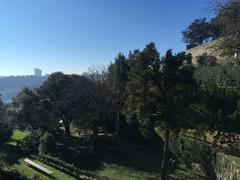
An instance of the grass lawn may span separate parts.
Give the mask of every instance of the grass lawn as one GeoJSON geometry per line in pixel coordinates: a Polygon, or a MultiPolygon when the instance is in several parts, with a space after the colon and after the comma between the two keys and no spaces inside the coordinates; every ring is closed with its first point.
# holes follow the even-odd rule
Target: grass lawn
{"type": "MultiPolygon", "coordinates": [[[[159,174],[157,173],[146,172],[142,171],[138,171],[135,169],[121,166],[115,165],[105,164],[102,169],[96,173],[102,176],[105,176],[121,180],[123,179],[126,180],[152,180],[159,179],[159,174]]],[[[171,180],[205,180],[207,179],[203,174],[195,172],[190,171],[184,168],[184,166],[179,165],[175,170],[169,173],[168,174],[168,179],[171,180]]]]}
{"type": "Polygon", "coordinates": [[[28,179],[32,179],[35,177],[40,177],[38,178],[42,180],[46,180],[50,179],[50,178],[35,170],[30,167],[23,161],[26,157],[42,165],[48,169],[53,171],[54,172],[54,176],[56,179],[63,180],[74,180],[75,178],[66,174],[47,165],[40,162],[36,159],[30,158],[26,156],[17,148],[16,144],[17,140],[19,140],[25,137],[30,133],[26,131],[23,131],[15,130],[12,136],[10,141],[5,144],[3,148],[3,152],[7,155],[4,159],[5,163],[6,162],[12,167],[18,171],[24,176],[28,179]]]}
{"type": "Polygon", "coordinates": [[[17,141],[22,139],[28,135],[29,135],[30,132],[29,131],[25,131],[15,130],[12,135],[11,138],[12,139],[8,142],[6,143],[10,145],[16,146],[16,143],[17,141]]]}
{"type": "MultiPolygon", "coordinates": [[[[123,143],[121,144],[116,143],[111,137],[107,137],[101,136],[99,143],[101,144],[97,153],[94,153],[77,145],[78,138],[72,138],[73,141],[68,142],[68,144],[62,144],[62,159],[71,164],[72,163],[79,168],[90,171],[100,176],[103,176],[118,180],[150,180],[159,179],[159,174],[161,155],[158,150],[141,150],[133,145],[123,143]]],[[[26,156],[22,152],[16,145],[17,140],[22,139],[30,133],[28,132],[15,130],[10,141],[6,143],[3,150],[7,155],[4,160],[12,167],[18,171],[28,179],[32,179],[36,177],[43,180],[51,179],[50,178],[31,168],[23,161],[26,156]]],[[[178,166],[177,168],[168,173],[169,179],[178,180],[203,180],[207,178],[203,175],[188,170],[182,166],[178,166]]],[[[71,180],[76,179],[71,176],[43,163],[32,157],[27,157],[35,162],[36,162],[53,171],[55,179],[64,180],[71,180]]]]}
{"type": "MultiPolygon", "coordinates": [[[[73,163],[76,167],[96,173],[98,175],[108,177],[113,179],[122,180],[148,180],[159,179],[160,173],[161,151],[157,149],[146,149],[129,144],[125,143],[117,143],[113,138],[104,136],[99,136],[99,148],[97,154],[91,151],[78,145],[73,142],[63,146],[64,151],[59,153],[62,153],[62,157],[61,159],[69,163],[73,163]],[[64,156],[64,154],[68,154],[68,156],[64,156]]],[[[203,180],[208,178],[202,174],[201,174],[187,170],[184,166],[177,166],[177,168],[168,173],[169,175],[169,179],[193,180],[203,180]]]]}

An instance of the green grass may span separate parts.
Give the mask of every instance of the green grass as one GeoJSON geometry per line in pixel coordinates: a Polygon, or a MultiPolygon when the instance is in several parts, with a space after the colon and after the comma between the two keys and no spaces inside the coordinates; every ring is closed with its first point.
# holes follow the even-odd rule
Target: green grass
{"type": "MultiPolygon", "coordinates": [[[[98,152],[96,153],[80,146],[76,143],[78,142],[78,137],[73,137],[64,142],[63,142],[60,154],[62,153],[62,159],[68,163],[73,164],[81,169],[90,171],[100,176],[105,176],[113,179],[122,180],[150,180],[159,179],[160,173],[161,152],[156,149],[140,149],[134,145],[123,143],[116,143],[112,137],[108,136],[101,136],[99,142],[100,146],[98,152]]],[[[17,140],[19,140],[27,136],[30,132],[15,130],[9,142],[5,144],[4,151],[7,155],[3,160],[19,172],[28,179],[32,179],[37,176],[39,179],[46,180],[50,179],[50,178],[31,168],[24,162],[24,158],[28,158],[36,162],[53,171],[55,179],[64,180],[71,180],[76,179],[71,176],[39,161],[35,157],[26,157],[16,145],[17,140]]],[[[188,180],[192,179],[197,180],[203,180],[207,178],[204,175],[187,170],[184,166],[177,166],[177,168],[168,173],[168,178],[175,180],[188,180]]]]}
{"type": "MultiPolygon", "coordinates": [[[[159,179],[159,173],[154,173],[142,171],[139,171],[135,169],[117,165],[115,164],[105,164],[103,168],[96,173],[99,175],[109,177],[116,179],[123,180],[121,179],[128,180],[152,180],[159,179]]],[[[168,179],[171,180],[175,180],[173,179],[180,180],[205,180],[207,179],[205,175],[201,173],[195,172],[188,170],[183,166],[179,165],[174,171],[168,173],[168,179]]]]}
{"type": "MultiPolygon", "coordinates": [[[[72,142],[68,142],[68,144],[63,146],[64,151],[62,153],[61,151],[63,160],[69,163],[73,163],[76,167],[93,172],[100,176],[104,176],[115,179],[123,180],[148,180],[159,179],[160,175],[161,154],[161,150],[157,147],[153,149],[149,148],[145,149],[136,145],[125,143],[116,142],[113,137],[107,136],[99,136],[99,150],[95,153],[85,149],[83,149],[72,142]],[[68,154],[68,156],[64,156],[64,154],[68,154]]],[[[169,173],[169,179],[175,179],[190,180],[190,179],[203,180],[207,178],[202,174],[196,173],[188,170],[182,166],[177,166],[177,168],[169,173]]]]}
{"type": "MultiPolygon", "coordinates": [[[[35,175],[36,176],[40,177],[41,180],[47,180],[52,179],[48,177],[37,171],[26,165],[26,164],[23,160],[23,158],[19,160],[18,163],[14,164],[14,166],[13,166],[16,170],[29,179],[33,179],[35,175]]],[[[75,180],[75,178],[60,171],[53,168],[52,167],[45,164],[35,159],[31,158],[28,158],[35,162],[54,172],[53,176],[57,179],[60,180],[75,180]]]]}
{"type": "Polygon", "coordinates": [[[17,140],[19,140],[27,136],[30,133],[27,131],[23,131],[15,130],[12,135],[11,138],[11,140],[5,144],[3,148],[3,152],[8,156],[4,157],[4,161],[10,165],[13,168],[19,172],[25,177],[28,179],[32,179],[36,176],[37,176],[42,180],[47,180],[52,179],[35,170],[28,166],[23,160],[26,158],[28,158],[35,162],[36,162],[42,165],[48,169],[53,171],[54,173],[54,175],[53,175],[56,179],[63,180],[74,180],[75,178],[51,167],[38,161],[37,159],[28,157],[24,155],[21,150],[20,151],[16,145],[17,140]]]}
{"type": "Polygon", "coordinates": [[[29,135],[30,132],[28,131],[24,131],[17,130],[13,131],[13,133],[11,137],[11,139],[7,144],[11,145],[16,146],[16,143],[17,141],[22,139],[28,135],[29,135]]]}

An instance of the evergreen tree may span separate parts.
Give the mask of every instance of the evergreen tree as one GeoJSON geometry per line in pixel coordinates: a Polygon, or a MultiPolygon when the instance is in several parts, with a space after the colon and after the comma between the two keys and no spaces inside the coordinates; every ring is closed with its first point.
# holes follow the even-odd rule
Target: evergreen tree
{"type": "Polygon", "coordinates": [[[162,180],[166,179],[166,173],[169,151],[169,137],[170,131],[177,131],[181,129],[187,129],[192,126],[191,120],[187,118],[187,116],[190,105],[193,101],[197,86],[193,77],[193,68],[191,65],[191,57],[184,53],[180,53],[174,56],[170,49],[166,54],[161,63],[161,67],[156,84],[158,88],[157,100],[157,111],[155,111],[156,121],[155,123],[163,127],[164,131],[164,137],[165,143],[164,147],[162,164],[161,169],[161,178],[162,180]]]}
{"type": "Polygon", "coordinates": [[[115,59],[115,62],[109,66],[106,80],[108,85],[110,88],[112,96],[112,99],[115,111],[117,115],[116,126],[116,130],[118,134],[123,134],[124,129],[123,125],[127,122],[125,122],[125,117],[123,113],[123,107],[126,89],[126,84],[128,80],[128,72],[129,70],[128,63],[124,55],[120,53],[115,59]]]}
{"type": "Polygon", "coordinates": [[[129,58],[129,63],[130,69],[129,76],[129,80],[127,83],[126,92],[125,111],[128,121],[132,122],[135,121],[140,124],[141,130],[144,135],[148,135],[149,132],[153,133],[154,123],[154,114],[156,110],[156,106],[157,100],[156,102],[157,87],[154,83],[155,78],[156,79],[159,68],[160,61],[159,54],[156,48],[154,43],[150,43],[145,47],[143,51],[136,50],[132,53],[130,53],[129,58]]]}

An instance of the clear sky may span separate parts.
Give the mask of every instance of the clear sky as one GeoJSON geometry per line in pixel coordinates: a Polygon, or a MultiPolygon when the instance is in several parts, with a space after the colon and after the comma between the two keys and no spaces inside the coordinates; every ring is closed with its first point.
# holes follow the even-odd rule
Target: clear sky
{"type": "Polygon", "coordinates": [[[182,38],[181,33],[185,28],[193,19],[201,17],[211,17],[211,11],[210,0],[0,0],[0,75],[21,75],[32,74],[34,68],[41,68],[44,73],[51,73],[57,71],[62,71],[66,73],[75,73],[79,74],[87,71],[89,66],[96,65],[108,65],[120,51],[127,55],[129,50],[138,49],[142,49],[149,41],[155,41],[160,54],[164,54],[167,49],[171,48],[176,52],[185,50],[185,46],[181,40],[182,38]]]}

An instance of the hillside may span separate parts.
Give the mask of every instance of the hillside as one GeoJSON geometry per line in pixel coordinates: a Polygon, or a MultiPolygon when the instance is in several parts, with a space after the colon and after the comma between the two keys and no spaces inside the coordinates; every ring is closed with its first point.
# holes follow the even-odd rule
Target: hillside
{"type": "Polygon", "coordinates": [[[42,85],[43,83],[47,78],[46,76],[37,77],[35,76],[10,76],[6,77],[1,77],[0,80],[0,89],[1,99],[2,99],[4,103],[8,103],[12,101],[12,98],[16,96],[18,92],[22,90],[24,87],[35,88],[36,88],[42,85]]]}

